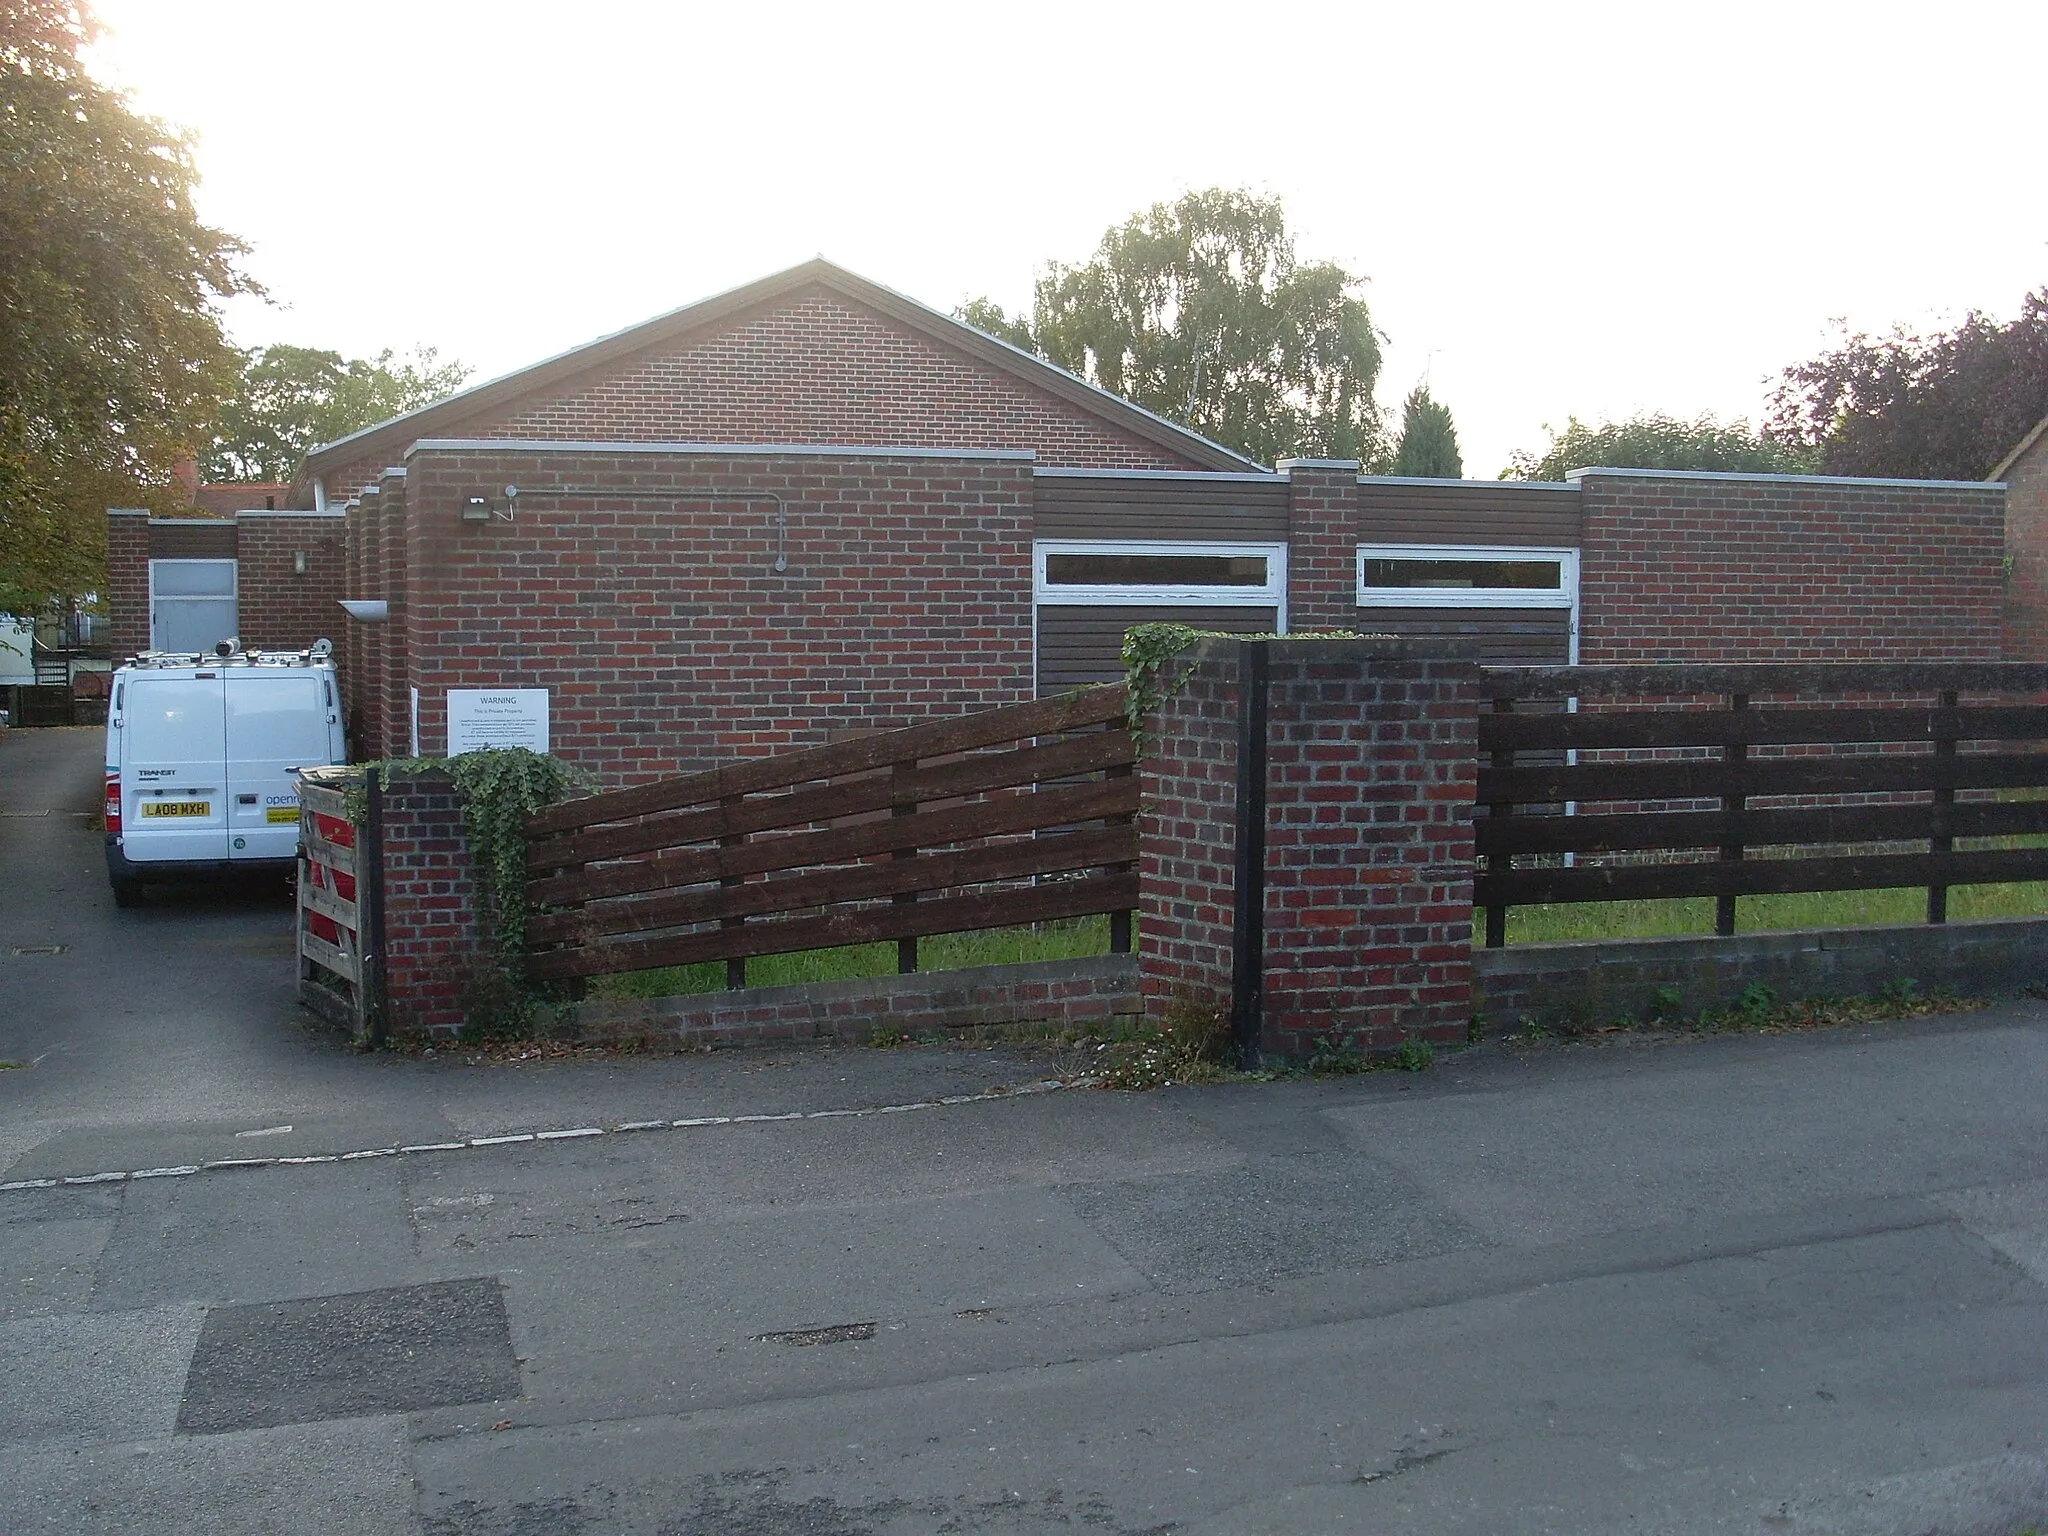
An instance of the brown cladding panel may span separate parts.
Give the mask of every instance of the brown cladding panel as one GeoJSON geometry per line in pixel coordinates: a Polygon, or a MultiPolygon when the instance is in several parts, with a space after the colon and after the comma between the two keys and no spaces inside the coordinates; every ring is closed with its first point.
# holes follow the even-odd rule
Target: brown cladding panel
{"type": "Polygon", "coordinates": [[[1481,481],[1437,484],[1367,479],[1361,480],[1358,493],[1357,536],[1363,543],[1396,543],[1502,545],[1522,544],[1574,548],[1580,544],[1580,496],[1576,485],[1481,481]]]}
{"type": "Polygon", "coordinates": [[[238,551],[237,525],[232,520],[181,521],[169,523],[152,521],[149,527],[149,558],[154,559],[236,559],[238,551]]]}
{"type": "Polygon", "coordinates": [[[1055,695],[1080,686],[1124,681],[1121,651],[1125,630],[1135,625],[1147,623],[1178,623],[1201,629],[1240,634],[1271,634],[1278,624],[1274,607],[1067,606],[1043,605],[1038,609],[1037,668],[1039,695],[1055,695]]]}
{"type": "Polygon", "coordinates": [[[1288,491],[1284,478],[1250,479],[1234,476],[1065,476],[1042,473],[1034,477],[1035,510],[1034,537],[1041,539],[1086,539],[1168,541],[1285,541],[1288,535],[1288,491]]]}
{"type": "Polygon", "coordinates": [[[1491,665],[1553,665],[1567,663],[1570,653],[1569,613],[1563,609],[1359,608],[1355,625],[1361,632],[1398,635],[1425,643],[1441,638],[1479,644],[1478,660],[1491,665]]]}

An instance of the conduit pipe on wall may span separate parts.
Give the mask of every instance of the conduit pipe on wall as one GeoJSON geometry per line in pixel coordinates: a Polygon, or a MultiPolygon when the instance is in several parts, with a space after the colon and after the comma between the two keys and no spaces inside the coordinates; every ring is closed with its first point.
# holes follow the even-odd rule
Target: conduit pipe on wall
{"type": "Polygon", "coordinates": [[[519,494],[522,499],[538,496],[544,498],[585,497],[635,501],[658,501],[673,504],[700,501],[770,502],[775,508],[773,524],[776,535],[775,555],[770,569],[777,574],[786,574],[789,568],[787,542],[789,522],[786,504],[782,496],[770,491],[730,491],[694,489],[648,490],[585,486],[553,486],[544,488],[522,487],[519,494]]]}

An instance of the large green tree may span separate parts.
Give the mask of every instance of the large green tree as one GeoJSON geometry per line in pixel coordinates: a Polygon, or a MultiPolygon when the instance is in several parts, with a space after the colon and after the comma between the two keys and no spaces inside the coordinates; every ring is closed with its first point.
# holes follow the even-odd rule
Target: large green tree
{"type": "Polygon", "coordinates": [[[1805,473],[1813,470],[1814,456],[1810,450],[1752,432],[1743,420],[1722,423],[1708,413],[1690,421],[1658,413],[1643,413],[1622,421],[1590,426],[1572,416],[1564,432],[1545,426],[1552,440],[1544,453],[1517,452],[1502,479],[1559,481],[1572,469],[1595,467],[1777,473],[1805,473]]]}
{"type": "Polygon", "coordinates": [[[1335,263],[1298,261],[1279,201],[1239,190],[1209,189],[1156,205],[1106,232],[1093,258],[1076,265],[1051,264],[1037,280],[1030,315],[1011,316],[985,298],[961,307],[960,318],[1264,464],[1292,455],[1382,459],[1384,434],[1372,394],[1381,364],[1380,341],[1357,289],[1363,280],[1335,263]]]}
{"type": "Polygon", "coordinates": [[[1882,337],[1845,333],[1837,346],[1784,372],[1772,401],[1771,430],[1812,450],[1824,473],[1909,478],[1977,479],[1987,474],[2048,411],[2048,287],[2027,295],[2018,318],[2005,324],[1973,311],[1954,329],[1925,336],[1899,328],[1882,337]]]}
{"type": "Polygon", "coordinates": [[[235,377],[237,358],[221,334],[218,300],[254,287],[239,267],[243,244],[197,218],[191,196],[196,177],[190,142],[90,78],[78,56],[96,24],[81,0],[0,0],[0,607],[30,607],[104,587],[104,508],[111,503],[145,503],[160,495],[176,453],[204,440],[213,412],[235,377]]]}
{"type": "Polygon", "coordinates": [[[1433,397],[1426,384],[1418,384],[1405,399],[1400,434],[1388,472],[1393,475],[1432,478],[1458,478],[1462,476],[1462,458],[1451,410],[1433,397]]]}
{"type": "Polygon", "coordinates": [[[441,362],[433,348],[420,348],[401,360],[388,349],[371,359],[345,359],[337,352],[276,344],[247,352],[237,384],[221,407],[215,431],[201,458],[202,473],[210,480],[292,480],[308,450],[453,394],[472,372],[460,362],[441,362]]]}

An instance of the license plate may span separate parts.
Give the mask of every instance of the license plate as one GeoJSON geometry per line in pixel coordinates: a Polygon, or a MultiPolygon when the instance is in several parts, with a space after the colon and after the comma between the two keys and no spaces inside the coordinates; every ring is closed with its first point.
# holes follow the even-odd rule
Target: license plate
{"type": "Polygon", "coordinates": [[[145,801],[140,808],[144,817],[204,817],[210,815],[211,807],[208,801],[187,800],[179,801],[162,800],[158,801],[145,801]]]}
{"type": "Polygon", "coordinates": [[[269,807],[266,813],[266,821],[270,824],[296,824],[300,819],[300,810],[296,807],[269,807]]]}

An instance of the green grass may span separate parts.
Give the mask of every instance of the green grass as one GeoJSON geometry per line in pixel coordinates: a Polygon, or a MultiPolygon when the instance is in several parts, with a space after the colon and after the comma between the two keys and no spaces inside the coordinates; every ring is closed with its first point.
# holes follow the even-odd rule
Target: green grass
{"type": "MultiPolygon", "coordinates": [[[[930,937],[919,940],[919,973],[999,964],[1087,957],[1109,953],[1109,920],[1106,915],[1019,927],[930,937]]],[[[748,986],[775,986],[893,975],[897,968],[897,950],[894,941],[749,959],[747,970],[748,986]]],[[[726,963],[718,961],[594,978],[588,990],[592,998],[638,998],[682,995],[725,990],[726,963]]]]}
{"type": "MultiPolygon", "coordinates": [[[[1711,897],[1646,901],[1533,905],[1509,908],[1506,941],[1511,944],[1712,934],[1716,904],[1711,897]]],[[[1737,932],[1907,924],[1925,921],[1926,888],[1738,897],[1736,919],[1737,932]]],[[[1950,887],[1947,913],[1952,920],[2048,915],[2048,881],[1950,887]]],[[[1475,911],[1475,944],[1483,931],[1483,918],[1475,911]]]]}

